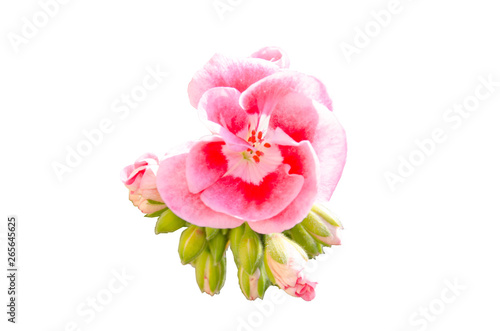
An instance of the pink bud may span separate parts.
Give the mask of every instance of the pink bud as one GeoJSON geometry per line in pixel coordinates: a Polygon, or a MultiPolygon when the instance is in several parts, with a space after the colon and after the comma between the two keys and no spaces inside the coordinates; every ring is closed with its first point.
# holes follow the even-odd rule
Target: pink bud
{"type": "Polygon", "coordinates": [[[268,236],[266,240],[265,262],[269,272],[272,275],[271,280],[282,289],[286,291],[289,295],[300,297],[307,301],[314,299],[315,295],[315,288],[317,283],[310,280],[304,269],[308,260],[306,254],[301,247],[296,244],[282,234],[275,233],[268,236]]]}
{"type": "Polygon", "coordinates": [[[121,173],[121,180],[129,190],[129,198],[132,203],[140,209],[143,213],[148,214],[165,208],[165,204],[152,204],[147,200],[152,200],[157,202],[164,203],[156,187],[156,174],[159,166],[157,157],[153,154],[147,153],[138,158],[135,163],[124,168],[121,173]]]}

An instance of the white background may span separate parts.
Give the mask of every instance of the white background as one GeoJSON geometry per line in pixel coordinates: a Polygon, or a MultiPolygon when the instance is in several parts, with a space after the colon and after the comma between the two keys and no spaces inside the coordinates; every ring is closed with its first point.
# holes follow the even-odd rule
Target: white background
{"type": "Polygon", "coordinates": [[[18,215],[19,270],[18,324],[6,323],[7,278],[0,280],[1,330],[71,331],[73,322],[83,330],[280,330],[499,330],[500,291],[498,262],[500,221],[498,209],[500,160],[498,156],[500,87],[456,128],[442,118],[449,108],[475,93],[481,75],[500,82],[499,7],[491,0],[457,1],[401,0],[401,11],[348,62],[340,47],[342,42],[353,44],[357,30],[375,19],[369,13],[387,8],[389,1],[307,1],[233,0],[234,7],[220,18],[210,0],[188,1],[120,1],[74,0],[60,6],[58,13],[16,52],[7,35],[21,34],[24,16],[29,19],[42,9],[36,0],[2,1],[0,8],[0,54],[1,216],[3,220],[0,230],[2,261],[6,260],[5,236],[7,215],[18,215]],[[159,154],[188,139],[195,139],[207,133],[188,102],[186,88],[192,76],[215,52],[245,56],[268,44],[286,49],[293,69],[315,75],[326,84],[334,102],[334,111],[347,131],[349,152],[345,171],[331,202],[346,227],[343,245],[330,250],[328,258],[316,264],[317,297],[311,302],[289,297],[276,304],[269,300],[279,290],[270,287],[266,295],[272,306],[266,316],[240,293],[232,257],[228,255],[228,277],[219,297],[199,293],[191,266],[181,266],[177,253],[178,233],[154,236],[154,219],[144,219],[127,199],[127,191],[119,180],[119,171],[145,151],[159,154]],[[103,118],[113,120],[114,130],[59,182],[51,163],[64,162],[68,150],[86,138],[82,131],[96,129],[103,118]],[[416,149],[415,141],[429,138],[436,127],[446,131],[447,138],[392,192],[383,174],[388,171],[398,174],[399,157],[408,158],[416,149]],[[141,83],[147,68],[159,66],[170,75],[122,120],[111,108],[114,101],[141,83]],[[77,308],[106,289],[114,274],[123,270],[133,278],[92,318],[77,313],[77,308]],[[447,291],[446,281],[460,283],[458,295],[447,291]],[[428,324],[418,311],[429,307],[434,314],[428,324]],[[441,301],[442,291],[454,300],[441,301]]]}

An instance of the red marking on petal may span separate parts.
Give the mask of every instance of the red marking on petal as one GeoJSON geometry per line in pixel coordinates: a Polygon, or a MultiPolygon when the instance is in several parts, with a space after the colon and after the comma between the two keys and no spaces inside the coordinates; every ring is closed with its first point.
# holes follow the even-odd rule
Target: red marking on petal
{"type": "Polygon", "coordinates": [[[258,134],[258,139],[262,139],[263,134],[262,131],[259,131],[258,134]]]}
{"type": "Polygon", "coordinates": [[[269,148],[271,147],[271,144],[267,143],[266,144],[265,142],[264,147],[269,148]]]}
{"type": "Polygon", "coordinates": [[[264,153],[260,151],[256,151],[256,155],[259,156],[259,157],[264,155],[264,153]]]}
{"type": "Polygon", "coordinates": [[[252,136],[255,136],[256,132],[255,130],[251,130],[253,131],[251,132],[252,136]]]}
{"type": "Polygon", "coordinates": [[[254,155],[253,158],[257,164],[258,163],[260,162],[260,158],[256,155],[254,155]]]}

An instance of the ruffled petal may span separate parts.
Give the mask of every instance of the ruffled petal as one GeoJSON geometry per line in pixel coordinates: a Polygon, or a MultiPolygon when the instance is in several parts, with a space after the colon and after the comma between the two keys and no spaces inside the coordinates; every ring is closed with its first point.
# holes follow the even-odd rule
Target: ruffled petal
{"type": "Polygon", "coordinates": [[[328,94],[325,86],[319,80],[314,77],[290,70],[286,70],[272,75],[262,79],[249,87],[242,95],[240,101],[241,106],[250,114],[257,112],[261,115],[265,115],[270,116],[274,109],[281,99],[291,93],[299,94],[303,95],[324,105],[331,110],[332,108],[332,102],[328,94]]]}
{"type": "Polygon", "coordinates": [[[214,183],[226,173],[227,169],[227,161],[222,151],[222,147],[225,143],[220,137],[212,136],[196,143],[191,149],[186,160],[186,177],[189,190],[192,193],[199,193],[214,183]]]}
{"type": "Polygon", "coordinates": [[[281,49],[277,47],[264,47],[251,55],[251,57],[256,58],[260,58],[271,62],[281,68],[288,68],[290,64],[289,59],[285,52],[281,49]]]}
{"type": "Polygon", "coordinates": [[[270,129],[281,129],[293,139],[298,142],[306,140],[310,141],[318,157],[321,167],[320,172],[321,176],[320,181],[320,192],[318,199],[322,201],[328,201],[331,197],[342,174],[346,159],[347,151],[346,138],[345,131],[333,113],[323,105],[299,94],[291,93],[281,99],[276,106],[270,119],[269,126],[270,129]]]}
{"type": "Polygon", "coordinates": [[[318,201],[324,202],[329,201],[341,177],[345,165],[347,154],[347,145],[345,132],[342,126],[333,113],[329,111],[326,107],[318,103],[313,103],[318,113],[318,122],[314,131],[314,135],[310,140],[313,147],[318,157],[320,165],[320,184],[318,197],[318,201]]]}
{"type": "Polygon", "coordinates": [[[250,227],[257,232],[265,234],[281,232],[291,228],[303,220],[307,215],[316,199],[318,191],[319,163],[317,158],[311,145],[308,141],[304,141],[295,146],[280,146],[281,152],[284,159],[282,163],[291,165],[290,174],[298,174],[302,175],[304,179],[304,183],[300,192],[294,200],[281,212],[275,216],[265,220],[253,222],[249,222],[250,227]]]}
{"type": "Polygon", "coordinates": [[[241,94],[238,90],[232,88],[220,87],[210,89],[204,93],[198,105],[199,116],[202,121],[213,134],[221,136],[229,147],[234,151],[240,152],[249,148],[250,144],[245,140],[248,132],[249,116],[239,105],[239,98],[241,94]]]}
{"type": "Polygon", "coordinates": [[[228,215],[214,211],[206,206],[200,199],[200,194],[194,194],[189,191],[186,178],[186,164],[187,154],[179,154],[164,159],[160,164],[157,177],[157,182],[158,190],[164,202],[176,215],[190,223],[200,226],[207,226],[215,228],[233,228],[241,225],[244,221],[228,215]]]}
{"type": "Polygon", "coordinates": [[[201,97],[207,90],[216,87],[232,87],[242,92],[255,82],[280,70],[277,66],[265,60],[254,58],[230,58],[219,54],[215,54],[204,67],[195,74],[188,87],[189,98],[192,106],[196,108],[201,97]]]}
{"type": "Polygon", "coordinates": [[[266,219],[274,216],[286,208],[297,196],[301,190],[305,179],[300,175],[295,174],[289,175],[290,166],[286,165],[281,165],[273,172],[264,177],[261,183],[257,185],[247,182],[240,178],[229,175],[222,178],[213,185],[207,188],[201,195],[202,201],[210,208],[216,211],[228,214],[249,221],[266,219]]]}

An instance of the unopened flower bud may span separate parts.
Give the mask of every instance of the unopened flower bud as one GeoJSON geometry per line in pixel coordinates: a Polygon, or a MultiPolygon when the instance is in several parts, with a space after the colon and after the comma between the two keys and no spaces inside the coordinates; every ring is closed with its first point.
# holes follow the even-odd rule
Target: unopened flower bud
{"type": "Polygon", "coordinates": [[[309,257],[313,257],[319,255],[322,251],[322,246],[314,238],[309,232],[305,230],[301,224],[298,224],[291,229],[290,230],[291,238],[305,250],[309,257]]]}
{"type": "Polygon", "coordinates": [[[197,258],[205,248],[207,243],[204,228],[199,227],[191,224],[188,228],[183,231],[180,237],[179,245],[178,250],[182,265],[183,264],[187,264],[197,258]]]}
{"type": "Polygon", "coordinates": [[[224,284],[225,280],[226,270],[226,259],[224,256],[218,264],[215,260],[211,253],[207,250],[203,250],[196,260],[195,266],[196,280],[199,287],[201,291],[206,293],[212,296],[219,293],[224,284]]]}
{"type": "Polygon", "coordinates": [[[258,266],[262,260],[263,252],[263,245],[259,235],[252,230],[248,224],[245,224],[245,229],[240,241],[238,245],[238,256],[239,266],[243,268],[248,274],[254,274],[258,266]]]}
{"type": "Polygon", "coordinates": [[[339,218],[326,208],[317,204],[315,204],[306,219],[301,223],[308,232],[318,241],[326,245],[341,245],[341,230],[343,229],[342,225],[338,219],[339,218]]]}
{"type": "Polygon", "coordinates": [[[304,269],[308,260],[305,252],[301,247],[281,233],[274,233],[266,236],[266,244],[264,256],[264,263],[267,274],[271,282],[277,285],[284,290],[290,295],[302,298],[307,301],[314,299],[316,282],[312,282],[309,278],[304,269]]]}
{"type": "Polygon", "coordinates": [[[241,266],[238,270],[238,274],[239,284],[242,292],[248,300],[254,300],[257,298],[263,298],[266,291],[270,284],[265,271],[265,267],[262,265],[253,273],[255,274],[249,275],[241,266]]]}
{"type": "Polygon", "coordinates": [[[208,241],[208,243],[209,249],[214,258],[216,263],[220,262],[227,248],[228,240],[228,236],[221,233],[223,232],[219,231],[218,231],[215,236],[208,241]]]}
{"type": "Polygon", "coordinates": [[[155,234],[174,232],[183,227],[186,226],[186,222],[173,213],[171,210],[165,210],[158,219],[155,228],[155,234]]]}
{"type": "Polygon", "coordinates": [[[232,228],[229,232],[229,241],[231,250],[233,254],[234,260],[236,265],[239,266],[238,253],[239,244],[243,235],[245,231],[245,225],[242,225],[236,228],[232,228]]]}

